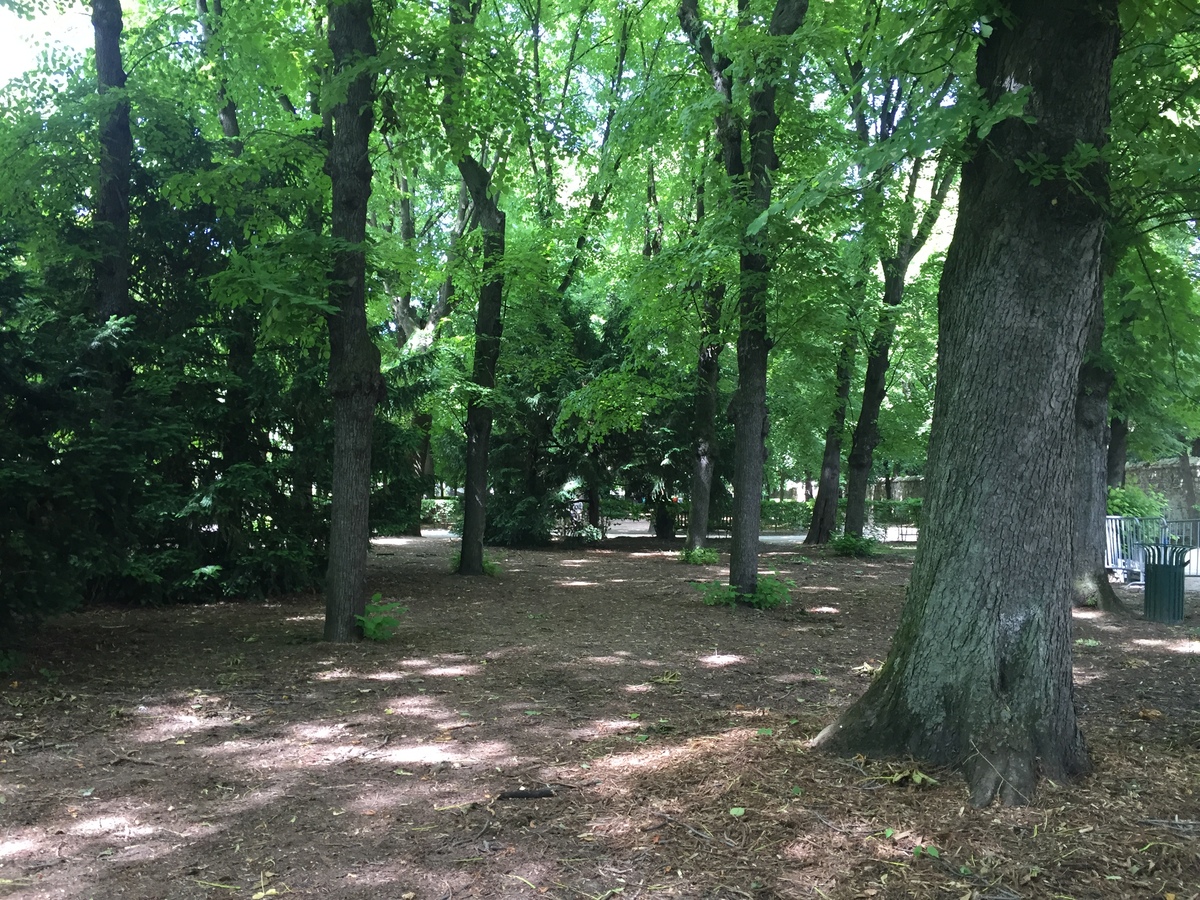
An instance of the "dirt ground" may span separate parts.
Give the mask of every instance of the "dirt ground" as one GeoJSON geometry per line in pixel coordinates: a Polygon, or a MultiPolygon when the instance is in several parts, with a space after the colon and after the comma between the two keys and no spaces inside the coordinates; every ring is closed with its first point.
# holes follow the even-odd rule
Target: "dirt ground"
{"type": "Polygon", "coordinates": [[[1200,598],[1189,594],[1185,625],[1172,627],[1082,612],[1076,618],[1076,682],[1096,773],[1078,785],[1044,784],[1031,808],[971,810],[960,776],[899,762],[826,758],[805,744],[865,687],[895,628],[912,551],[860,562],[777,542],[764,545],[763,567],[795,582],[791,607],[770,613],[704,606],[694,582],[720,578],[724,569],[677,563],[677,545],[620,537],[596,547],[492,552],[502,571],[492,578],[463,579],[450,574],[451,539],[379,540],[373,551],[371,588],[410,607],[396,639],[344,647],[320,643],[323,608],[313,595],[267,603],[85,611],[53,622],[21,669],[5,678],[0,697],[0,897],[264,900],[281,896],[413,900],[469,898],[1076,898],[1150,897],[1195,900],[1200,893],[1200,598]]]}

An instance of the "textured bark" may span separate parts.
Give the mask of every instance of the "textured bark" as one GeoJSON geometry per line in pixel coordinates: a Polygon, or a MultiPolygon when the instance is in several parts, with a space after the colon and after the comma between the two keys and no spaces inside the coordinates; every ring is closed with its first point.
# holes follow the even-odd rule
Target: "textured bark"
{"type": "MultiPolygon", "coordinates": [[[[129,315],[132,311],[129,284],[130,263],[129,254],[129,206],[132,150],[133,144],[130,126],[130,107],[127,99],[119,95],[103,105],[100,117],[100,159],[97,201],[93,217],[98,245],[98,255],[94,268],[96,283],[95,309],[99,319],[129,315]]],[[[91,0],[99,94],[122,92],[126,84],[120,45],[123,23],[120,0],[91,0]]]]}
{"type": "Polygon", "coordinates": [[[334,254],[329,294],[336,311],[328,316],[330,340],[329,384],[334,404],[334,447],[329,564],[326,579],[326,615],[324,636],[327,641],[346,642],[362,637],[357,616],[364,614],[366,602],[366,565],[369,540],[371,437],[374,411],[383,391],[379,352],[367,329],[365,283],[365,231],[372,176],[368,145],[374,122],[375,78],[361,64],[375,55],[371,0],[339,0],[329,6],[329,43],[336,73],[351,73],[344,100],[333,109],[334,126],[327,167],[332,182],[332,237],[340,244],[334,254]]]}
{"type": "Polygon", "coordinates": [[[857,346],[857,332],[851,327],[845,336],[839,354],[836,372],[835,403],[831,422],[826,432],[822,466],[819,478],[812,519],[805,540],[805,544],[817,545],[828,543],[835,532],[839,494],[841,455],[850,388],[857,346]]]}
{"type": "MultiPolygon", "coordinates": [[[[758,56],[748,95],[749,117],[744,126],[733,110],[732,61],[715,53],[711,36],[700,15],[698,0],[681,0],[678,13],[681,26],[702,62],[724,107],[715,121],[726,173],[733,187],[734,219],[743,230],[739,255],[739,288],[738,387],[730,407],[735,429],[730,584],[736,593],[747,596],[756,593],[763,476],[769,423],[766,402],[766,372],[771,343],[767,328],[767,299],[770,283],[769,234],[766,226],[753,236],[745,232],[748,225],[771,205],[773,173],[779,166],[774,139],[779,120],[775,107],[780,60],[767,51],[758,56]],[[743,153],[749,144],[749,166],[743,153]]],[[[806,18],[808,0],[777,0],[767,30],[771,37],[793,35],[806,18]]]]}
{"type": "Polygon", "coordinates": [[[1100,282],[1107,172],[1097,163],[1082,172],[1084,191],[1052,172],[1037,184],[1016,165],[1039,152],[1058,165],[1080,141],[1102,146],[1108,121],[1109,80],[1118,34],[1115,0],[1088,3],[1017,0],[978,51],[976,77],[990,100],[1027,85],[1029,122],[1010,118],[996,126],[964,167],[958,220],[939,292],[940,342],[926,517],[900,626],[882,672],[863,697],[818,737],[817,745],[836,752],[902,755],[964,767],[973,805],[1030,803],[1039,775],[1060,780],[1086,773],[1090,765],[1073,702],[1070,606],[1073,570],[1071,533],[1062,527],[1062,514],[1074,501],[1075,408],[1090,319],[1100,282]]]}
{"type": "Polygon", "coordinates": [[[1128,423],[1124,418],[1115,417],[1110,420],[1109,427],[1109,439],[1107,453],[1107,486],[1112,487],[1125,487],[1127,453],[1128,423]]]}

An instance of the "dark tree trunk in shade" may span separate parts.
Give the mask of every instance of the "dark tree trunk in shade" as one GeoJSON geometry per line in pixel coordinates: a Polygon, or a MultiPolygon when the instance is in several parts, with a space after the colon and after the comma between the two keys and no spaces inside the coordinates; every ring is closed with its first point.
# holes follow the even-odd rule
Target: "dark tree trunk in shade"
{"type": "Polygon", "coordinates": [[[504,281],[503,262],[505,247],[505,213],[498,208],[490,191],[490,174],[476,161],[468,155],[458,165],[473,198],[480,229],[483,234],[483,279],[476,319],[474,356],[471,381],[476,390],[468,401],[466,424],[466,448],[464,514],[459,571],[463,575],[483,575],[488,481],[488,461],[493,415],[490,393],[495,386],[496,372],[501,346],[504,281]]]}
{"type": "MultiPolygon", "coordinates": [[[[886,392],[886,377],[890,364],[890,351],[895,329],[895,313],[892,306],[885,306],[868,347],[868,361],[865,375],[862,403],[847,459],[846,508],[844,526],[844,533],[861,537],[866,523],[866,501],[873,464],[873,452],[879,441],[878,418],[886,392]]],[[[902,293],[903,285],[902,280],[899,287],[902,293]]]]}
{"type": "Polygon", "coordinates": [[[1195,476],[1191,461],[1189,450],[1185,449],[1178,458],[1180,480],[1184,509],[1184,518],[1190,518],[1196,514],[1196,503],[1197,499],[1196,492],[1195,476]]]}
{"type": "MultiPolygon", "coordinates": [[[[330,342],[329,385],[334,405],[334,447],[329,564],[325,584],[326,602],[325,640],[339,642],[354,641],[362,636],[356,616],[364,614],[366,602],[366,565],[369,542],[369,507],[373,413],[383,391],[379,352],[367,328],[365,282],[365,233],[372,174],[368,145],[374,122],[375,81],[372,75],[360,69],[347,82],[345,99],[333,109],[334,126],[327,166],[332,186],[331,236],[340,244],[334,254],[329,292],[335,312],[328,316],[330,342]]],[[[329,41],[335,73],[345,73],[375,55],[371,0],[340,0],[329,7],[329,41]]]]}
{"type": "MultiPolygon", "coordinates": [[[[99,181],[94,219],[98,253],[94,268],[96,283],[95,307],[99,320],[128,315],[132,312],[129,284],[130,273],[129,242],[130,213],[129,208],[133,141],[130,126],[130,107],[128,99],[117,93],[115,97],[105,99],[101,104],[99,181]]],[[[124,91],[127,77],[123,67],[120,43],[123,21],[120,0],[91,0],[98,91],[101,96],[124,91]]]]}
{"type": "Polygon", "coordinates": [[[490,171],[466,149],[465,123],[459,120],[470,86],[465,76],[465,53],[480,5],[453,0],[449,6],[449,21],[455,37],[448,55],[450,71],[446,77],[440,113],[443,128],[452,146],[462,147],[456,164],[474,208],[474,219],[482,234],[482,281],[477,308],[471,382],[473,387],[467,406],[463,529],[458,573],[477,577],[484,574],[484,541],[486,522],[490,438],[494,415],[490,395],[495,386],[496,370],[501,349],[506,215],[498,206],[490,171]]]}
{"type": "Polygon", "coordinates": [[[1107,486],[1121,488],[1125,487],[1127,453],[1128,425],[1127,420],[1117,417],[1110,419],[1109,428],[1109,439],[1107,451],[1107,486]]]}
{"type": "Polygon", "coordinates": [[[940,344],[925,520],[899,629],[882,672],[859,700],[817,738],[817,745],[834,752],[905,756],[963,767],[973,805],[1031,803],[1038,777],[1065,780],[1091,770],[1073,699],[1071,617],[1073,566],[1071,529],[1063,529],[1063,511],[1071,509],[1075,491],[1076,402],[1095,298],[1100,287],[1107,172],[1099,163],[1084,169],[1082,191],[1064,177],[1033,181],[1017,164],[1039,152],[1058,165],[1083,141],[1101,147],[1107,138],[1110,75],[1118,41],[1117,0],[1088,3],[1015,0],[977,52],[977,79],[991,103],[1018,84],[1029,87],[1028,122],[1013,117],[998,124],[964,167],[958,218],[939,293],[940,344]]]}
{"type": "Polygon", "coordinates": [[[843,340],[837,363],[835,403],[831,422],[826,432],[823,457],[811,522],[805,538],[805,544],[817,545],[829,543],[836,529],[837,510],[839,496],[841,455],[846,416],[857,344],[857,334],[851,326],[843,340]]]}
{"type": "MultiPolygon", "coordinates": [[[[721,337],[721,320],[726,291],[725,283],[711,280],[705,287],[701,278],[690,285],[693,291],[701,294],[701,344],[698,355],[693,410],[693,437],[694,453],[689,489],[690,507],[685,548],[695,550],[705,546],[711,512],[712,490],[717,461],[717,440],[718,388],[720,376],[720,355],[724,347],[721,337]]],[[[705,217],[705,194],[706,166],[697,189],[697,231],[705,217]]]]}
{"type": "Polygon", "coordinates": [[[1089,331],[1084,363],[1081,368],[1075,410],[1076,452],[1074,476],[1075,480],[1075,502],[1071,507],[1073,514],[1073,557],[1075,562],[1074,601],[1076,606],[1093,605],[1105,612],[1123,614],[1128,611],[1109,583],[1105,564],[1105,521],[1107,496],[1106,471],[1108,436],[1108,400],[1114,374],[1099,363],[1104,327],[1102,286],[1098,284],[1089,331]]]}

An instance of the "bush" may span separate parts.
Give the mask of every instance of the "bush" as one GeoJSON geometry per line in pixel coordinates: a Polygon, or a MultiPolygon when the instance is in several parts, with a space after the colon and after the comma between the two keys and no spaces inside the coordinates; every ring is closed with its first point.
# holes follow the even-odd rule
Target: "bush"
{"type": "Polygon", "coordinates": [[[763,530],[783,530],[794,532],[806,530],[811,524],[814,501],[771,500],[763,502],[760,521],[763,530]]]}
{"type": "Polygon", "coordinates": [[[387,641],[393,636],[400,623],[398,617],[407,612],[407,608],[396,601],[383,601],[381,593],[376,593],[367,604],[364,615],[355,616],[362,629],[364,638],[375,641],[387,641]]]}
{"type": "Polygon", "coordinates": [[[866,558],[880,555],[883,551],[883,545],[877,540],[848,534],[844,534],[830,541],[829,546],[835,556],[859,558],[866,558]]]}
{"type": "Polygon", "coordinates": [[[421,524],[432,527],[447,529],[457,532],[461,531],[463,512],[463,505],[462,498],[452,497],[453,498],[426,499],[422,500],[421,511],[421,524]]]}
{"type": "Polygon", "coordinates": [[[752,595],[739,594],[730,586],[716,581],[697,585],[703,596],[703,602],[710,606],[733,606],[742,603],[761,610],[769,610],[790,604],[790,588],[794,586],[794,581],[784,581],[772,576],[761,576],[758,580],[756,592],[752,595]]]}
{"type": "Polygon", "coordinates": [[[685,549],[680,552],[679,559],[681,563],[696,565],[711,565],[719,562],[719,553],[715,549],[702,547],[691,549],[685,549]]]}
{"type": "Polygon", "coordinates": [[[1131,485],[1123,488],[1108,487],[1107,511],[1109,515],[1139,517],[1159,517],[1165,514],[1168,504],[1166,496],[1151,489],[1145,492],[1139,487],[1131,485]]]}
{"type": "Polygon", "coordinates": [[[872,520],[877,525],[919,525],[922,508],[922,498],[913,498],[904,500],[883,500],[870,502],[868,506],[872,520]]]}

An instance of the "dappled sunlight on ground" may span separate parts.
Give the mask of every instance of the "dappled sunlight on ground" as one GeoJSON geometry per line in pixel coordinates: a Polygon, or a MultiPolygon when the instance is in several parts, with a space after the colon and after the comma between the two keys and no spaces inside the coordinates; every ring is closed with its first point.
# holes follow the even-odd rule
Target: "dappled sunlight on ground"
{"type": "Polygon", "coordinates": [[[705,656],[699,657],[699,662],[706,667],[715,668],[721,668],[738,664],[747,661],[744,656],[733,654],[723,654],[715,653],[705,656]]]}
{"type": "Polygon", "coordinates": [[[907,565],[817,558],[811,565],[779,558],[780,577],[807,581],[795,591],[841,591],[834,606],[759,611],[705,607],[690,581],[713,572],[677,564],[675,549],[511,551],[500,579],[461,579],[446,573],[440,545],[407,538],[382,545],[371,590],[412,597],[395,641],[342,647],[318,644],[322,614],[318,597],[280,604],[99,611],[68,619],[36,664],[0,697],[0,895],[45,900],[327,897],[349,900],[715,898],[878,900],[936,896],[1021,898],[1159,896],[1200,882],[1188,832],[1157,830],[1143,821],[1200,820],[1192,747],[1200,730],[1194,699],[1196,642],[1176,629],[1129,620],[1120,636],[1105,634],[1106,618],[1076,617],[1076,681],[1089,742],[1097,746],[1097,773],[1078,788],[1047,785],[1037,813],[966,809],[962,781],[950,771],[914,785],[914,762],[829,759],[806,750],[807,742],[869,684],[901,605],[907,565]],[[579,581],[561,568],[588,570],[579,581]],[[916,850],[940,847],[938,860],[916,850]]]}
{"type": "Polygon", "coordinates": [[[1152,639],[1140,638],[1131,640],[1127,645],[1130,649],[1149,649],[1160,650],[1176,654],[1200,654],[1200,639],[1181,638],[1175,639],[1152,639]]]}

